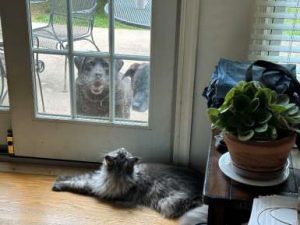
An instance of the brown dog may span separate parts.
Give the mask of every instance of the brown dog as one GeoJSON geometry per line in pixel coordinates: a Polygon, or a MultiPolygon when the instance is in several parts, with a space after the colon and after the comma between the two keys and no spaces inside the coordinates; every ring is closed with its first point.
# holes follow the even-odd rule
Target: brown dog
{"type": "MultiPolygon", "coordinates": [[[[83,57],[79,56],[73,59],[78,70],[78,76],[76,80],[76,92],[77,114],[85,116],[108,117],[109,115],[109,90],[110,84],[109,79],[109,63],[108,59],[97,57],[89,57],[91,56],[83,57]]],[[[115,81],[115,113],[117,118],[130,118],[130,110],[132,98],[132,92],[129,79],[122,79],[119,72],[123,65],[123,60],[116,60],[115,65],[115,70],[116,74],[115,81]]]]}

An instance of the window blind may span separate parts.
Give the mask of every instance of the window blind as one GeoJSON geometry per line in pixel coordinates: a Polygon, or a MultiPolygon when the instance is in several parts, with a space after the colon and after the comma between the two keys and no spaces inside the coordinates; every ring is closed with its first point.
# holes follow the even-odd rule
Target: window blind
{"type": "Polygon", "coordinates": [[[256,60],[261,59],[281,63],[293,63],[297,64],[297,74],[300,74],[300,0],[256,0],[256,9],[254,19],[253,31],[251,37],[249,60],[256,60]]]}

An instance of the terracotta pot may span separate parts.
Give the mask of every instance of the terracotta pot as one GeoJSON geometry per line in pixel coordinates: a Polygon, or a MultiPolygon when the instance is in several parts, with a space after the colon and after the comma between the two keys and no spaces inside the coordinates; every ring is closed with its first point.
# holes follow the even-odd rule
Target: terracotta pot
{"type": "Polygon", "coordinates": [[[236,137],[225,132],[224,136],[224,140],[227,146],[233,163],[237,168],[248,171],[255,172],[273,172],[282,170],[286,163],[288,155],[294,144],[296,138],[296,134],[293,134],[287,137],[278,140],[270,141],[241,141],[236,137]]]}

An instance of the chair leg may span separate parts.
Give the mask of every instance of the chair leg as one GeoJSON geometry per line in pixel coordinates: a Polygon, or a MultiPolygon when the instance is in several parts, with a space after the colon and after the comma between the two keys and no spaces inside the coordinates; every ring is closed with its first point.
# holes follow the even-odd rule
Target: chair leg
{"type": "Polygon", "coordinates": [[[4,79],[5,73],[3,64],[1,58],[0,61],[0,71],[1,75],[0,73],[1,79],[1,83],[0,98],[0,105],[2,105],[5,97],[4,86],[4,79]]]}
{"type": "Polygon", "coordinates": [[[96,44],[94,40],[93,33],[91,33],[91,37],[92,41],[91,42],[95,47],[97,50],[97,51],[101,51],[100,50],[96,44]]]}
{"type": "MultiPolygon", "coordinates": [[[[67,92],[68,91],[67,88],[67,72],[68,60],[67,56],[65,56],[65,60],[64,73],[64,79],[63,92],[67,92]]],[[[61,50],[66,48],[67,47],[67,43],[65,47],[64,44],[62,42],[58,42],[56,48],[61,50]]]]}
{"type": "Polygon", "coordinates": [[[65,61],[64,76],[64,87],[63,92],[67,92],[67,73],[68,59],[66,55],[65,57],[65,61]]]}
{"type": "Polygon", "coordinates": [[[40,95],[41,99],[42,107],[43,112],[45,112],[45,108],[44,99],[42,87],[40,76],[40,70],[39,65],[38,52],[36,55],[35,70],[36,74],[36,78],[37,78],[40,91],[40,95]]]}
{"type": "Polygon", "coordinates": [[[5,91],[1,99],[0,100],[0,105],[2,105],[5,99],[8,94],[8,90],[5,90],[5,91]]]}

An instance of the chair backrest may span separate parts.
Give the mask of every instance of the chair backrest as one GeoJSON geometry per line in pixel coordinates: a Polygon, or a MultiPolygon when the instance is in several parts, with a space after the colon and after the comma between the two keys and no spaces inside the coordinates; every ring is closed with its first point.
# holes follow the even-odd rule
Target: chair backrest
{"type": "MultiPolygon", "coordinates": [[[[81,36],[86,35],[90,33],[93,27],[97,4],[97,0],[72,0],[72,16],[73,28],[74,38],[81,36]]],[[[50,23],[55,31],[56,31],[55,25],[67,24],[67,0],[51,0],[51,6],[50,23]]],[[[62,33],[61,28],[58,32],[62,33]]]]}
{"type": "MultiPolygon", "coordinates": [[[[75,13],[79,12],[78,13],[86,16],[89,17],[91,13],[92,14],[95,13],[97,2],[96,0],[72,0],[72,12],[75,13]]],[[[50,5],[51,3],[51,14],[55,14],[63,16],[63,15],[66,16],[67,14],[67,1],[65,0],[51,0],[50,5]]]]}

